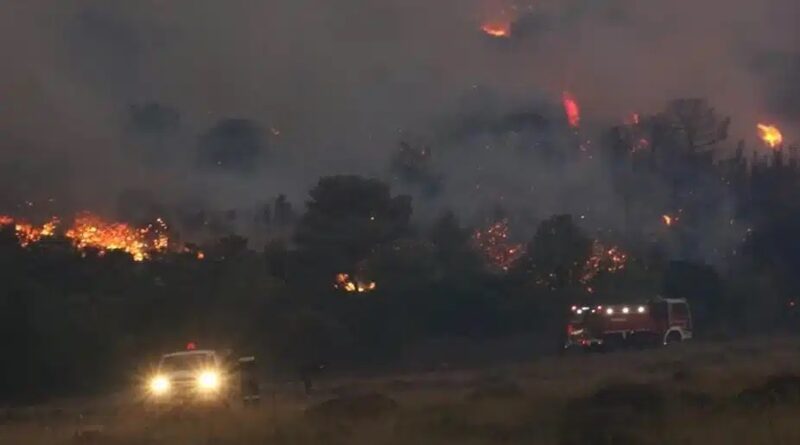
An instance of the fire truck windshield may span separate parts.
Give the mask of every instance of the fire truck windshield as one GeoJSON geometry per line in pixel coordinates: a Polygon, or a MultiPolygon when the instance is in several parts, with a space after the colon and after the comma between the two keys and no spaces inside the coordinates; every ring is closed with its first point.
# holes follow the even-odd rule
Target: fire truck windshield
{"type": "Polygon", "coordinates": [[[588,323],[593,319],[596,318],[596,312],[589,308],[584,308],[571,311],[569,322],[570,324],[577,325],[588,323]]]}

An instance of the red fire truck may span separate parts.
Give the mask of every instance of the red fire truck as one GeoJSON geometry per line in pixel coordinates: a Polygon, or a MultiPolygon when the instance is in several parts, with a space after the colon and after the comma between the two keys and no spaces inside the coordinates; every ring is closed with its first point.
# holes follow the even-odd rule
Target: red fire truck
{"type": "Polygon", "coordinates": [[[636,346],[663,345],[685,341],[692,338],[692,320],[690,308],[685,299],[671,299],[660,298],[649,301],[620,304],[598,305],[591,306],[573,305],[570,309],[570,317],[566,327],[566,336],[565,349],[576,347],[588,349],[593,348],[612,349],[619,346],[632,345],[636,346]]]}

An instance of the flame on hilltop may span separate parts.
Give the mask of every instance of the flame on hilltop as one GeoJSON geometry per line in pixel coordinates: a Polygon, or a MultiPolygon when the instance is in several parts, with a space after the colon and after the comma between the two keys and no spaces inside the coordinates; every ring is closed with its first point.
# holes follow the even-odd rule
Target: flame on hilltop
{"type": "Polygon", "coordinates": [[[511,36],[511,26],[510,22],[504,21],[485,22],[481,27],[481,30],[487,35],[491,37],[498,38],[507,38],[511,36]]]}
{"type": "Polygon", "coordinates": [[[569,125],[574,128],[578,127],[580,123],[580,107],[577,101],[573,95],[569,91],[564,91],[562,95],[562,102],[569,125]]]}
{"type": "MultiPolygon", "coordinates": [[[[166,251],[169,246],[169,239],[167,235],[168,227],[162,219],[158,218],[154,223],[142,228],[137,228],[124,223],[107,221],[96,215],[86,212],[78,215],[71,226],[63,232],[64,236],[71,241],[78,249],[83,250],[89,248],[96,249],[102,254],[108,251],[119,250],[130,254],[135,261],[145,261],[154,252],[166,251]]],[[[40,227],[35,225],[9,216],[0,215],[0,225],[13,225],[20,245],[25,247],[56,235],[61,221],[54,217],[40,227]]]]}
{"type": "Polygon", "coordinates": [[[483,254],[487,261],[494,267],[503,271],[508,271],[511,265],[515,262],[522,256],[524,252],[521,244],[510,243],[508,233],[509,231],[507,219],[503,219],[482,230],[476,230],[472,238],[477,247],[483,254]]]}
{"type": "Polygon", "coordinates": [[[584,272],[580,281],[585,284],[589,282],[602,272],[615,273],[624,270],[627,264],[628,259],[628,255],[618,247],[614,246],[610,247],[605,246],[600,241],[594,240],[592,248],[592,254],[587,260],[584,266],[584,272]]]}
{"type": "Polygon", "coordinates": [[[765,124],[759,123],[757,126],[759,136],[765,144],[766,144],[771,148],[776,148],[781,146],[783,142],[783,136],[780,130],[776,126],[772,125],[765,124]]]}
{"type": "Polygon", "coordinates": [[[479,15],[480,25],[480,30],[487,36],[497,39],[503,39],[510,38],[513,32],[513,24],[516,20],[519,14],[518,7],[515,0],[480,0],[481,3],[479,15]]]}
{"type": "Polygon", "coordinates": [[[352,280],[349,274],[345,273],[340,273],[336,275],[335,280],[334,288],[345,291],[349,293],[364,293],[374,291],[377,286],[375,282],[364,283],[352,280]]]}
{"type": "Polygon", "coordinates": [[[668,227],[673,225],[673,223],[677,221],[677,218],[673,218],[672,216],[665,214],[666,215],[662,215],[662,219],[665,225],[668,226],[668,227]]]}

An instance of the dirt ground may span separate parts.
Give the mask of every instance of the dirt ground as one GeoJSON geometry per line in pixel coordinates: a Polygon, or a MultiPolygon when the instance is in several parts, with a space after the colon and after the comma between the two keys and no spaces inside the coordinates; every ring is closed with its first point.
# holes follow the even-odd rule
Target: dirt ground
{"type": "Polygon", "coordinates": [[[791,338],[761,339],[745,341],[685,344],[669,349],[548,357],[522,365],[475,370],[453,370],[355,380],[339,379],[319,382],[316,393],[307,398],[299,388],[280,384],[274,393],[268,388],[259,407],[210,408],[155,414],[148,412],[134,393],[123,393],[101,400],[60,401],[43,406],[7,408],[0,412],[0,444],[52,445],[80,443],[156,445],[205,444],[232,445],[257,444],[497,444],[622,445],[653,444],[800,444],[800,347],[800,340],[791,338]]]}

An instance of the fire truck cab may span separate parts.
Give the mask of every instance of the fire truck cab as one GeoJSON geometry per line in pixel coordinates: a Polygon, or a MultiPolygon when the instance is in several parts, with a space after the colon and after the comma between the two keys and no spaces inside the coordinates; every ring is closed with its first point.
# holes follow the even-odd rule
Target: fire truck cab
{"type": "Polygon", "coordinates": [[[612,349],[616,347],[628,345],[638,346],[655,345],[665,345],[685,341],[692,338],[692,318],[689,305],[685,299],[672,299],[658,298],[653,300],[623,304],[596,305],[592,306],[582,305],[573,305],[570,309],[569,319],[566,328],[566,340],[563,348],[597,348],[612,349]]]}

